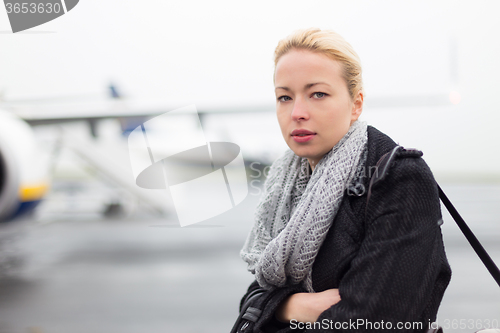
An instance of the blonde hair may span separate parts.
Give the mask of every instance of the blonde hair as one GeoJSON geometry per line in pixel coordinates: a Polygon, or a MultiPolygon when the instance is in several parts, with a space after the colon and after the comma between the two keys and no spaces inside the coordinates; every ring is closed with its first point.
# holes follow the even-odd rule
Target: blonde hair
{"type": "Polygon", "coordinates": [[[296,49],[309,50],[309,51],[321,53],[341,63],[343,71],[343,77],[346,83],[350,95],[353,100],[357,96],[358,92],[364,93],[362,78],[362,72],[360,59],[350,44],[344,38],[334,31],[328,30],[321,30],[317,28],[310,28],[296,31],[284,39],[279,42],[275,50],[274,57],[275,68],[280,58],[291,50],[296,49]]]}

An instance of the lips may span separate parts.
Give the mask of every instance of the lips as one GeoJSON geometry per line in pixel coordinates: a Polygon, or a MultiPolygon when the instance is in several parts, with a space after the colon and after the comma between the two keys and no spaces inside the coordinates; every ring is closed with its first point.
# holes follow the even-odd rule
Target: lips
{"type": "Polygon", "coordinates": [[[299,136],[312,135],[317,134],[313,132],[305,129],[295,129],[297,130],[293,130],[291,134],[293,136],[299,136]]]}
{"type": "Polygon", "coordinates": [[[315,137],[316,133],[313,132],[305,129],[297,129],[293,131],[292,131],[291,135],[295,142],[302,143],[302,142],[306,142],[310,140],[315,137]]]}

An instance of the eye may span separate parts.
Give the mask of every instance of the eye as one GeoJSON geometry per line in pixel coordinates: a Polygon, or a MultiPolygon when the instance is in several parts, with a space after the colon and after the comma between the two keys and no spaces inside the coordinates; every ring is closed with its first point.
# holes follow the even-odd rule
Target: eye
{"type": "Polygon", "coordinates": [[[327,94],[322,92],[316,92],[312,94],[312,97],[319,99],[324,97],[328,95],[327,94]]]}
{"type": "Polygon", "coordinates": [[[288,96],[284,95],[279,97],[276,99],[280,102],[286,102],[291,100],[292,99],[288,96]]]}

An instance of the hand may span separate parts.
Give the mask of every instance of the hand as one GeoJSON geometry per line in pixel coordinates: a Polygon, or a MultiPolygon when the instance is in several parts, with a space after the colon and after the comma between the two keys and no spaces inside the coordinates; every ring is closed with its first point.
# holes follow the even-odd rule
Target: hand
{"type": "Polygon", "coordinates": [[[321,313],[341,300],[338,289],[330,289],[317,293],[297,293],[290,296],[280,305],[276,312],[276,317],[279,321],[288,322],[293,319],[294,319],[300,322],[315,322],[321,313]]]}

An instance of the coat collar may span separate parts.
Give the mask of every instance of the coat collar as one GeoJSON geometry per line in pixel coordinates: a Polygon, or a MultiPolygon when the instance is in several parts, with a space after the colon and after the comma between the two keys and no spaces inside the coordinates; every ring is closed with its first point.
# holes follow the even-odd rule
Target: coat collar
{"type": "Polygon", "coordinates": [[[366,166],[375,166],[379,159],[385,154],[393,149],[397,144],[388,136],[372,126],[368,126],[367,130],[368,138],[367,144],[368,152],[366,163],[366,166]]]}
{"type": "Polygon", "coordinates": [[[367,144],[367,150],[368,150],[364,169],[361,174],[361,179],[358,178],[350,187],[352,190],[352,186],[356,187],[361,191],[351,190],[348,191],[349,195],[359,196],[365,194],[369,186],[371,176],[375,171],[375,167],[380,158],[385,154],[393,149],[397,144],[388,136],[372,126],[367,126],[367,133],[368,137],[367,144]],[[363,184],[360,188],[359,184],[363,184]]]}

